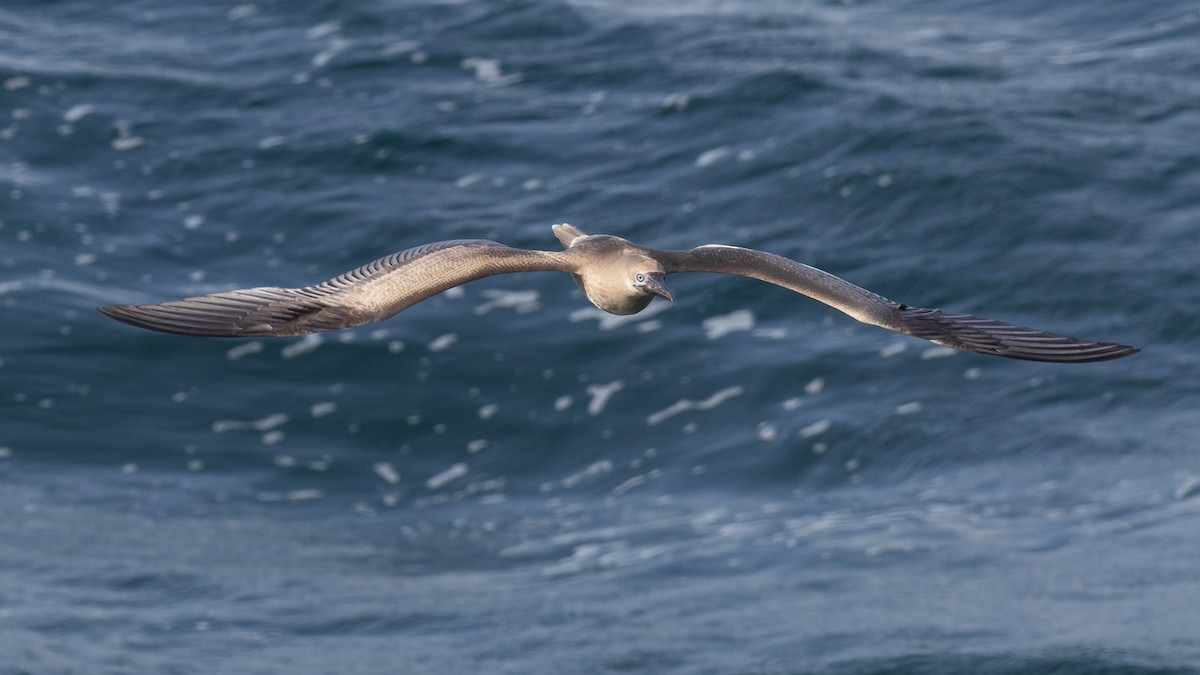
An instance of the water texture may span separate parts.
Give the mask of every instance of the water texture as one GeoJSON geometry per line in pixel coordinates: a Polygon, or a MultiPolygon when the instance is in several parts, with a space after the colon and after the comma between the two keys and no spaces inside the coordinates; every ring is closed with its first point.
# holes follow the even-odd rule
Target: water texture
{"type": "Polygon", "coordinates": [[[14,0],[0,10],[0,673],[1200,673],[1200,283],[1200,12],[1192,1],[1112,2],[520,1],[222,2],[14,0]],[[693,275],[669,279],[677,301],[620,320],[594,310],[566,275],[534,274],[476,281],[372,326],[297,340],[204,340],[139,331],[96,314],[98,304],[154,302],[238,287],[308,285],[399,249],[448,238],[488,238],[516,246],[553,249],[555,221],[665,249],[722,243],[761,248],[813,264],[894,299],[1143,347],[1131,358],[1091,365],[1037,364],[958,353],[859,323],[818,303],[754,281],[693,275]]]}

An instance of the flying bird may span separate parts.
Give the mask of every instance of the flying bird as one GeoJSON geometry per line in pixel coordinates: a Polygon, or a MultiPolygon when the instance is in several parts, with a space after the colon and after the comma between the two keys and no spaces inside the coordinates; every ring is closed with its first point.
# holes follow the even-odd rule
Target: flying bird
{"type": "Polygon", "coordinates": [[[674,299],[664,282],[667,274],[687,272],[732,274],[765,281],[816,299],[860,321],[957,349],[1011,358],[1047,362],[1092,362],[1120,358],[1140,351],[1127,345],[1078,339],[972,315],[899,304],[821,270],[768,252],[726,245],[707,245],[689,250],[663,250],[641,247],[614,235],[589,235],[568,224],[555,224],[552,230],[564,247],[563,252],[519,249],[486,240],[455,240],[432,243],[400,251],[323,282],[300,288],[262,287],[227,291],[150,305],[112,305],[98,308],[103,314],[132,325],[161,332],[216,337],[294,336],[346,328],[383,320],[431,296],[470,281],[494,275],[520,272],[553,271],[570,273],[593,305],[611,314],[628,315],[642,311],[655,297],[674,299]]]}

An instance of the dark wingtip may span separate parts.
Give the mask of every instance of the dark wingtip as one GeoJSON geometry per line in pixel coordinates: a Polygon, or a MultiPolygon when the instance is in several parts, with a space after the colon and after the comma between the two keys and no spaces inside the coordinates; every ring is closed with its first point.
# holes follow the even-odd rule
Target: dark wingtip
{"type": "Polygon", "coordinates": [[[232,329],[223,321],[215,321],[203,316],[192,316],[177,311],[168,305],[113,305],[97,307],[97,311],[113,319],[138,328],[164,333],[213,337],[236,337],[240,334],[232,329]]]}
{"type": "Polygon", "coordinates": [[[952,348],[1015,359],[1061,363],[1087,363],[1118,359],[1137,353],[1141,349],[1122,344],[1084,340],[971,315],[946,312],[942,310],[897,306],[897,313],[902,325],[901,331],[952,348]]]}
{"type": "Polygon", "coordinates": [[[111,305],[109,306],[102,306],[96,308],[98,312],[113,319],[126,323],[132,323],[132,315],[131,311],[135,307],[131,305],[111,305]]]}

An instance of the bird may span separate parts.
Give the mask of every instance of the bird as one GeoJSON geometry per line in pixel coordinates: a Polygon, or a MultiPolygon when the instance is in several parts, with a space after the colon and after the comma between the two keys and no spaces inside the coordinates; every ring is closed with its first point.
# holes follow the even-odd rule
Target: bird
{"type": "Polygon", "coordinates": [[[380,321],[436,294],[477,279],[507,273],[549,271],[570,273],[590,302],[603,311],[618,315],[636,314],[646,308],[655,297],[673,301],[664,279],[669,273],[698,272],[738,275],[768,282],[818,300],[859,321],[959,350],[1015,359],[1048,362],[1094,362],[1121,358],[1138,352],[1139,348],[1115,343],[1079,339],[973,315],[898,303],[822,270],[773,253],[735,246],[710,244],[687,250],[666,250],[643,247],[615,235],[589,235],[576,227],[562,222],[551,227],[563,251],[528,250],[480,239],[441,241],[399,251],[322,282],[301,288],[261,287],[225,291],[154,304],[102,306],[97,310],[113,319],[145,329],[194,336],[223,337],[293,336],[342,329],[380,321]]]}

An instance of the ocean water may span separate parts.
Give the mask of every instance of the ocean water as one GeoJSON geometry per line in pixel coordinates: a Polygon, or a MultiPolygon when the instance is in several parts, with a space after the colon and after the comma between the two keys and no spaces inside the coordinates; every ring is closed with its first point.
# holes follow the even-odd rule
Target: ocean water
{"type": "Polygon", "coordinates": [[[0,673],[1200,673],[1200,12],[1193,1],[1059,2],[537,0],[240,2],[8,0],[0,12],[0,673]],[[669,279],[677,300],[620,320],[595,311],[565,275],[533,274],[472,282],[381,323],[314,339],[209,340],[142,332],[97,314],[98,304],[156,302],[233,287],[311,284],[401,248],[448,238],[489,238],[515,246],[556,249],[555,221],[665,249],[719,242],[765,249],[821,267],[899,301],[972,313],[1144,349],[1129,359],[1086,365],[1038,364],[953,352],[860,323],[809,299],[753,281],[691,274],[669,279]]]}

